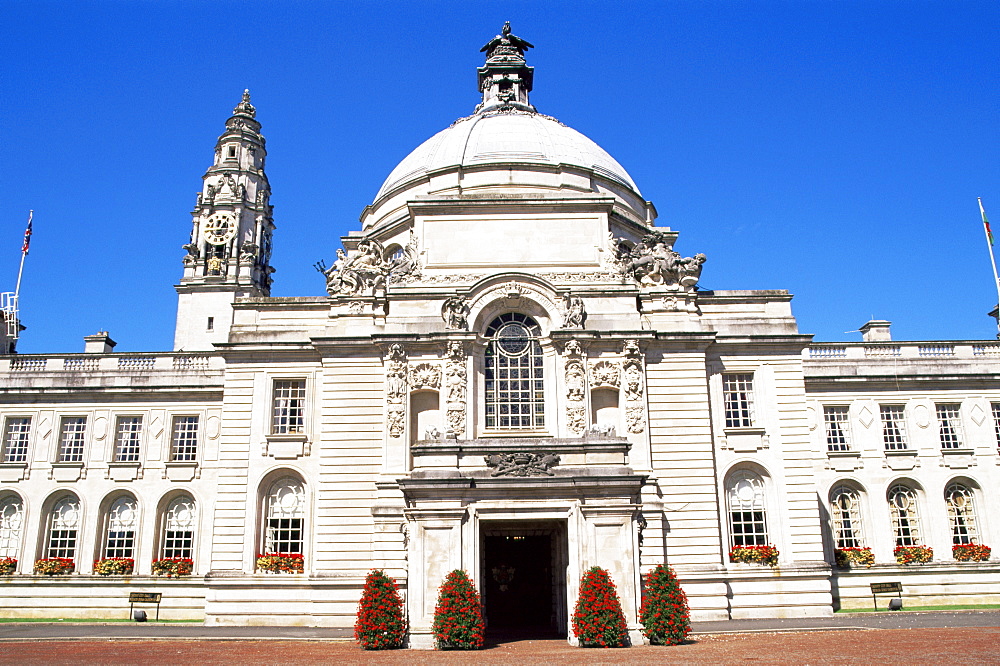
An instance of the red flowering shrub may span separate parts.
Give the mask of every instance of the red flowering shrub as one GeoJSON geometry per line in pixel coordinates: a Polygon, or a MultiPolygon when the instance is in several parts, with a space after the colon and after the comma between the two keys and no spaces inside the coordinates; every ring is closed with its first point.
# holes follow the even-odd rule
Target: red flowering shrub
{"type": "Polygon", "coordinates": [[[484,634],[485,628],[479,594],[474,585],[465,572],[461,570],[455,570],[448,574],[439,591],[432,627],[438,649],[482,649],[484,642],[484,634]]]}
{"type": "Polygon", "coordinates": [[[402,647],[406,634],[406,626],[403,614],[403,602],[397,590],[395,581],[381,570],[375,569],[368,574],[358,607],[357,618],[354,630],[354,636],[363,649],[370,650],[389,649],[402,647]]]}
{"type": "Polygon", "coordinates": [[[682,643],[690,631],[689,608],[686,595],[680,586],[675,574],[667,565],[659,564],[646,578],[645,595],[639,614],[644,633],[653,645],[676,645],[682,643]]]}
{"type": "Polygon", "coordinates": [[[972,561],[989,561],[991,554],[991,548],[984,545],[971,543],[969,544],[955,544],[952,548],[953,556],[954,560],[967,562],[972,561]]]}
{"type": "Polygon", "coordinates": [[[578,598],[572,620],[573,633],[584,647],[625,647],[628,643],[627,625],[614,584],[605,570],[599,567],[593,567],[584,574],[581,580],[578,598]]]}

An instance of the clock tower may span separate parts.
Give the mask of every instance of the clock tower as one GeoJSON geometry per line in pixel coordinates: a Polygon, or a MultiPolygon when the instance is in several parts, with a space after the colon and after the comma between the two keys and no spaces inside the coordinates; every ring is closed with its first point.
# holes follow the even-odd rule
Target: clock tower
{"type": "Polygon", "coordinates": [[[232,303],[239,297],[269,296],[273,270],[270,265],[271,243],[273,229],[272,208],[269,203],[270,189],[264,169],[266,155],[265,144],[248,91],[244,91],[242,99],[226,123],[226,130],[217,140],[213,165],[206,172],[192,215],[192,228],[189,242],[184,245],[183,276],[176,288],[179,296],[174,351],[203,351],[212,349],[214,343],[226,341],[232,324],[232,303]]]}

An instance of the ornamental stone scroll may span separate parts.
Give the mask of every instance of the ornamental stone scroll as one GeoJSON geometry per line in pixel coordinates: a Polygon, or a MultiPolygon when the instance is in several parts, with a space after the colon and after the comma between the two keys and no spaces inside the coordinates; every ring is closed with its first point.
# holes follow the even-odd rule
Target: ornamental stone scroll
{"type": "Polygon", "coordinates": [[[406,398],[408,394],[406,353],[399,343],[390,345],[386,360],[386,373],[387,427],[390,437],[399,438],[405,430],[405,408],[406,398]]]}
{"type": "Polygon", "coordinates": [[[644,371],[644,359],[637,340],[626,340],[623,346],[622,381],[626,404],[626,425],[629,433],[642,433],[645,428],[644,371]]]}
{"type": "Polygon", "coordinates": [[[449,435],[458,438],[464,437],[465,432],[466,414],[467,379],[466,363],[467,359],[463,342],[452,341],[448,343],[446,354],[445,379],[445,395],[447,422],[449,435]]]}
{"type": "Polygon", "coordinates": [[[573,433],[578,435],[582,434],[586,427],[586,412],[585,401],[586,377],[582,351],[579,342],[572,340],[566,344],[563,354],[564,358],[566,398],[566,407],[567,427],[573,433]]]}

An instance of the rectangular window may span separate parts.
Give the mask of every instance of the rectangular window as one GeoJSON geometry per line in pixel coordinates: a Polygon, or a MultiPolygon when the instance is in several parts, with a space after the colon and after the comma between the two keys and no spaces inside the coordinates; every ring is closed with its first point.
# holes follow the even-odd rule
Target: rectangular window
{"type": "Polygon", "coordinates": [[[265,552],[285,554],[302,554],[304,542],[303,518],[268,518],[265,539],[265,552]]]}
{"type": "Polygon", "coordinates": [[[192,462],[197,460],[199,416],[174,416],[173,421],[170,460],[176,462],[192,462]]]}
{"type": "Polygon", "coordinates": [[[828,451],[850,451],[849,406],[824,406],[824,418],[828,451]]]}
{"type": "Polygon", "coordinates": [[[27,462],[31,421],[31,417],[12,417],[6,419],[3,447],[3,463],[22,463],[27,462]]]}
{"type": "Polygon", "coordinates": [[[936,404],[936,410],[941,448],[946,449],[956,449],[963,447],[963,439],[962,428],[959,404],[936,404]]]}
{"type": "Polygon", "coordinates": [[[880,411],[884,446],[886,450],[904,450],[908,448],[905,418],[905,409],[903,405],[880,405],[880,411]]]}
{"type": "Polygon", "coordinates": [[[755,418],[754,410],[753,373],[723,374],[723,387],[726,428],[732,428],[753,427],[755,418]]]}
{"type": "Polygon", "coordinates": [[[121,416],[117,418],[116,429],[116,441],[113,462],[138,462],[140,458],[140,443],[142,431],[142,416],[121,416]]]}
{"type": "Polygon", "coordinates": [[[1000,448],[1000,403],[992,403],[992,413],[995,433],[998,445],[1000,448]]]}
{"type": "Polygon", "coordinates": [[[57,458],[58,462],[83,462],[87,417],[64,417],[61,422],[59,448],[57,458]]]}
{"type": "Polygon", "coordinates": [[[193,531],[189,530],[173,530],[169,529],[164,531],[162,555],[163,558],[184,558],[193,559],[193,531]]]}
{"type": "Polygon", "coordinates": [[[293,380],[275,380],[273,384],[271,433],[278,435],[303,433],[305,424],[304,413],[306,390],[306,382],[303,378],[293,380]]]}

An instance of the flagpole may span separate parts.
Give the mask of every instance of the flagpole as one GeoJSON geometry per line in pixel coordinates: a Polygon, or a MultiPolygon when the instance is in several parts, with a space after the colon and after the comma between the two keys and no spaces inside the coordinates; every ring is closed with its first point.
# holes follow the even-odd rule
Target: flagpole
{"type": "MultiPolygon", "coordinates": [[[[994,284],[997,289],[998,299],[998,308],[1000,308],[1000,276],[998,276],[998,271],[993,249],[993,242],[987,217],[980,197],[977,197],[983,222],[984,232],[986,239],[990,257],[994,278],[994,284]]],[[[1000,315],[998,315],[998,338],[1000,338],[1000,315]]]]}
{"type": "MultiPolygon", "coordinates": [[[[25,259],[28,249],[27,245],[28,241],[28,237],[26,237],[26,241],[22,249],[22,253],[14,296],[15,303],[17,302],[22,276],[25,259]]],[[[30,232],[33,214],[33,210],[29,210],[28,227],[30,235],[30,232]]],[[[994,273],[995,271],[995,265],[994,267],[994,273]]]]}

